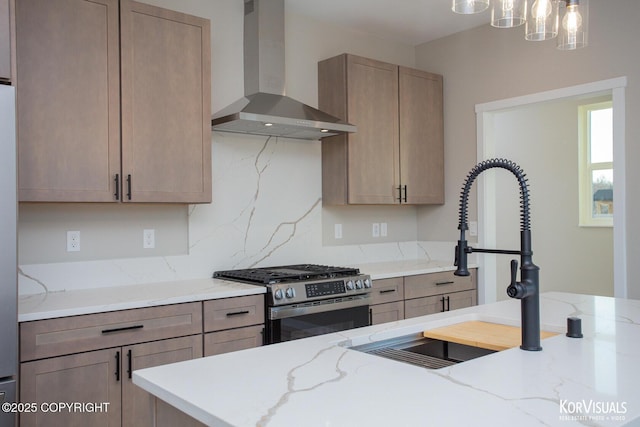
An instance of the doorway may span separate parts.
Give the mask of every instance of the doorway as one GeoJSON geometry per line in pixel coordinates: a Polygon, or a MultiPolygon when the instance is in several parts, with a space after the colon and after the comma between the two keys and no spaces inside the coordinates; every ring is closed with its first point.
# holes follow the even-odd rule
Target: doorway
{"type": "MultiPolygon", "coordinates": [[[[478,161],[489,158],[519,156],[525,172],[532,171],[532,205],[541,218],[538,223],[534,213],[532,225],[534,261],[541,266],[541,291],[556,290],[601,294],[612,294],[617,297],[626,297],[626,267],[624,135],[624,92],[626,77],[609,80],[477,105],[478,161]],[[574,249],[580,246],[580,233],[566,234],[558,238],[559,229],[564,231],[561,221],[572,221],[573,231],[577,231],[577,211],[568,212],[561,206],[567,194],[574,194],[577,200],[577,185],[573,188],[574,179],[556,178],[552,171],[577,168],[577,158],[568,168],[567,147],[542,147],[538,142],[526,138],[560,130],[552,124],[557,114],[587,99],[600,99],[608,96],[613,100],[614,120],[614,227],[609,232],[609,245],[613,244],[613,258],[607,271],[593,271],[601,275],[594,282],[605,280],[614,283],[606,290],[592,286],[581,290],[580,276],[574,268],[585,264],[585,257],[606,257],[606,243],[595,244],[593,251],[580,253],[574,249]],[[529,154],[524,155],[517,142],[505,142],[516,136],[526,144],[529,154]],[[533,174],[543,188],[537,192],[533,174]],[[554,268],[547,268],[540,262],[541,258],[554,268]],[[538,132],[526,131],[526,126],[531,126],[538,132]],[[505,123],[510,123],[511,129],[505,130],[505,123]],[[545,279],[551,285],[545,289],[545,279]],[[565,151],[563,156],[553,154],[565,151]],[[536,166],[528,169],[527,164],[536,166]]],[[[488,248],[517,249],[519,244],[518,209],[518,194],[516,180],[501,175],[504,171],[489,171],[478,183],[478,217],[479,237],[478,246],[488,248]]],[[[509,282],[508,259],[486,254],[478,257],[480,272],[478,289],[480,304],[504,299],[501,295],[509,282]]],[[[559,135],[555,143],[569,144],[577,151],[577,138],[559,135]]],[[[600,242],[606,242],[607,229],[587,230],[590,235],[599,234],[600,242]]],[[[585,270],[579,273],[590,274],[585,270]]]]}

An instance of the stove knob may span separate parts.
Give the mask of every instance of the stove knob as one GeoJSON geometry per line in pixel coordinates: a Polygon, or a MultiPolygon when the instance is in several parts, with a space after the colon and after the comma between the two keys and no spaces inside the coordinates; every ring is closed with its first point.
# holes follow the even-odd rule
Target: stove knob
{"type": "Polygon", "coordinates": [[[371,288],[371,283],[370,279],[366,278],[364,281],[364,287],[367,288],[371,288]]]}
{"type": "Polygon", "coordinates": [[[363,288],[363,284],[362,280],[358,279],[357,281],[356,279],[356,287],[357,289],[361,289],[363,288]]]}
{"type": "Polygon", "coordinates": [[[290,287],[286,289],[286,293],[285,294],[287,298],[294,298],[295,296],[295,290],[292,288],[290,287]]]}
{"type": "Polygon", "coordinates": [[[350,281],[347,281],[346,286],[348,290],[354,290],[354,282],[352,280],[348,280],[350,281]]]}
{"type": "Polygon", "coordinates": [[[279,289],[279,288],[275,290],[274,294],[274,298],[277,300],[283,299],[283,294],[282,289],[279,289]]]}

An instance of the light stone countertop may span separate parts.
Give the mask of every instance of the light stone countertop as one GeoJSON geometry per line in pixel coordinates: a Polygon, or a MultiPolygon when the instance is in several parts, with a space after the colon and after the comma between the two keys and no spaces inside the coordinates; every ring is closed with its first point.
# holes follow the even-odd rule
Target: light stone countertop
{"type": "MultiPolygon", "coordinates": [[[[265,293],[264,287],[217,279],[205,278],[99,288],[20,295],[18,301],[18,318],[19,322],[112,311],[205,300],[242,296],[265,293]]],[[[453,270],[452,266],[446,262],[415,260],[364,264],[353,266],[360,268],[361,273],[370,274],[373,279],[378,279],[453,270]]]]}
{"type": "Polygon", "coordinates": [[[397,337],[468,320],[480,320],[519,326],[520,301],[510,300],[230,353],[146,369],[133,371],[133,383],[204,423],[213,426],[429,426],[605,426],[640,425],[640,301],[553,292],[541,295],[541,329],[562,333],[542,341],[542,352],[530,352],[514,348],[438,370],[430,370],[351,350],[349,346],[397,337]],[[566,319],[570,316],[581,317],[584,339],[566,338],[566,319]]]}
{"type": "Polygon", "coordinates": [[[267,292],[265,287],[209,278],[154,283],[61,292],[52,292],[19,296],[18,317],[19,322],[112,311],[198,301],[259,294],[267,292]]]}

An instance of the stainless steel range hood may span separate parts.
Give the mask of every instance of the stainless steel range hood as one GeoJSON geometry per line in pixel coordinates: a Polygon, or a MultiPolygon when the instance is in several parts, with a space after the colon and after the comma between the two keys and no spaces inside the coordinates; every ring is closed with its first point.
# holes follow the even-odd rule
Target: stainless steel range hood
{"type": "Polygon", "coordinates": [[[284,0],[245,0],[244,33],[244,74],[245,96],[212,116],[212,130],[219,131],[315,140],[329,136],[356,131],[356,127],[342,120],[286,96],[285,95],[284,9],[284,0]]]}

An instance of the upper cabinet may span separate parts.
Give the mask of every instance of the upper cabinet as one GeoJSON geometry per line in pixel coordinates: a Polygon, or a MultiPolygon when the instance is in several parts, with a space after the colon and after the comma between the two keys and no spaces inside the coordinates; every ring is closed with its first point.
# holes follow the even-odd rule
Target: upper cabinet
{"type": "Polygon", "coordinates": [[[11,31],[9,7],[9,0],[0,0],[0,82],[7,82],[11,80],[11,31]]]}
{"type": "Polygon", "coordinates": [[[323,202],[329,204],[440,204],[444,202],[442,76],[352,55],[344,54],[318,63],[319,108],[357,126],[357,133],[324,138],[322,142],[323,202]]]}
{"type": "Polygon", "coordinates": [[[206,203],[211,201],[210,66],[210,24],[207,20],[128,0],[19,0],[16,11],[19,192],[19,201],[105,202],[117,201],[136,202],[206,203]]]}

